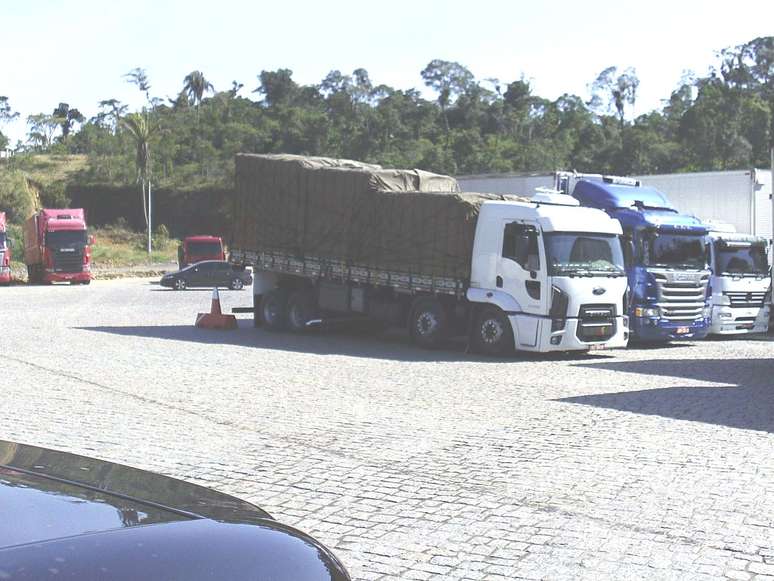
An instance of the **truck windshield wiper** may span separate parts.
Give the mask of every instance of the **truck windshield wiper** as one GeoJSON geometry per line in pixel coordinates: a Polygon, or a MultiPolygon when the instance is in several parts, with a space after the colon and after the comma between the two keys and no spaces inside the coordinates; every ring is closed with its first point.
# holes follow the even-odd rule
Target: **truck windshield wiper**
{"type": "Polygon", "coordinates": [[[577,276],[578,277],[593,277],[594,275],[591,270],[585,269],[567,270],[562,273],[572,278],[577,276]]]}
{"type": "Polygon", "coordinates": [[[720,275],[722,276],[741,277],[745,277],[764,278],[769,276],[768,273],[763,273],[749,272],[743,273],[725,272],[721,272],[720,275]]]}

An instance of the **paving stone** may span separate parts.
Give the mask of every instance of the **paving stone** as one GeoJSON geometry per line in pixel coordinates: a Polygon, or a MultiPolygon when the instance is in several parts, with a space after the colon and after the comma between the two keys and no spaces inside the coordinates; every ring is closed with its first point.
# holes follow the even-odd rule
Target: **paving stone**
{"type": "MultiPolygon", "coordinates": [[[[244,318],[237,332],[215,333],[192,328],[195,313],[210,305],[207,292],[165,292],[143,280],[96,282],[89,287],[13,287],[0,289],[0,351],[2,355],[0,437],[81,453],[149,469],[234,494],[261,506],[281,521],[308,531],[335,551],[356,579],[713,579],[761,579],[774,574],[774,419],[772,340],[744,339],[643,347],[589,355],[516,356],[499,361],[466,354],[461,344],[434,353],[414,349],[400,333],[370,338],[343,333],[287,335],[255,330],[244,318]]],[[[251,304],[248,291],[221,293],[224,309],[251,304]]]]}

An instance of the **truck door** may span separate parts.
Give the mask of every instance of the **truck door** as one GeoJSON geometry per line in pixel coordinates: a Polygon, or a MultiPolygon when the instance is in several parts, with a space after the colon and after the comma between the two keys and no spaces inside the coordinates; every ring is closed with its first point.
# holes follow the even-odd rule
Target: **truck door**
{"type": "Polygon", "coordinates": [[[539,317],[546,315],[549,292],[544,255],[542,249],[540,230],[536,223],[526,221],[510,222],[503,223],[503,236],[502,253],[499,259],[496,286],[514,297],[521,306],[524,315],[518,318],[518,342],[523,345],[532,346],[537,345],[539,317]]]}

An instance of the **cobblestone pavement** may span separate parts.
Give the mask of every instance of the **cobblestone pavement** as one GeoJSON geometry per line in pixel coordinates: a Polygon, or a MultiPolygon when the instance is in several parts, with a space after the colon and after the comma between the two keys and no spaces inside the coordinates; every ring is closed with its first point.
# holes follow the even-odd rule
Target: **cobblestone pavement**
{"type": "MultiPolygon", "coordinates": [[[[276,335],[252,329],[247,320],[232,334],[194,330],[195,312],[209,307],[209,292],[166,292],[144,280],[96,282],[89,287],[0,287],[0,438],[53,447],[155,470],[234,494],[261,505],[279,519],[311,533],[336,551],[357,579],[774,579],[774,342],[768,339],[721,341],[573,356],[531,357],[491,360],[465,354],[461,348],[429,353],[412,348],[400,335],[377,338],[338,334],[276,335]]],[[[248,292],[223,292],[224,308],[250,304],[248,292]]]]}

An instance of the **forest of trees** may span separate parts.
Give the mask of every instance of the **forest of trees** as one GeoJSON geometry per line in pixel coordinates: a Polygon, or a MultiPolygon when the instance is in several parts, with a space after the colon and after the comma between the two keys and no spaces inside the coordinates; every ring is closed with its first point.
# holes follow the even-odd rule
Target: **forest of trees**
{"type": "MultiPolygon", "coordinates": [[[[143,94],[144,107],[131,113],[126,105],[110,97],[99,102],[99,114],[87,120],[74,104],[52,104],[52,112],[28,116],[28,140],[17,145],[18,155],[42,153],[87,154],[88,166],[77,177],[81,184],[134,185],[144,191],[148,183],[174,190],[231,186],[235,152],[279,152],[352,158],[395,167],[413,167],[450,174],[547,171],[562,169],[630,174],[768,167],[774,135],[774,37],[763,37],[718,52],[717,62],[705,76],[686,75],[664,100],[661,108],[634,118],[630,113],[637,100],[639,82],[634,69],[606,68],[590,84],[590,101],[568,93],[552,101],[535,95],[525,78],[504,82],[478,79],[461,64],[433,59],[420,74],[436,99],[425,99],[417,89],[400,90],[375,83],[364,68],[345,74],[333,70],[317,85],[300,85],[294,81],[291,70],[262,71],[250,86],[234,81],[229,89],[215,88],[199,70],[187,75],[177,96],[162,98],[154,95],[152,81],[143,69],[134,69],[125,76],[143,94]]],[[[15,116],[12,94],[0,97],[0,128],[15,116]]],[[[10,145],[0,132],[0,148],[10,145]]]]}

